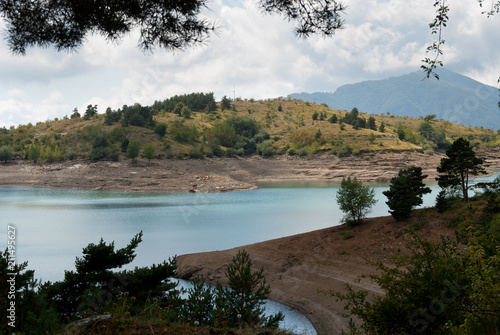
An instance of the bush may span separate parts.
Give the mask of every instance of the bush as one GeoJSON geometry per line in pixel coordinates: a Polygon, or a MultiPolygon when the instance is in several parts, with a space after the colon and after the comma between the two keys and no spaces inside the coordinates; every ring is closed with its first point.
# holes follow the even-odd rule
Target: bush
{"type": "Polygon", "coordinates": [[[0,147],[0,161],[2,161],[6,163],[9,160],[13,158],[14,154],[14,152],[11,146],[5,145],[4,145],[0,147]]]}
{"type": "Polygon", "coordinates": [[[245,250],[238,252],[233,258],[231,263],[227,266],[225,274],[228,279],[228,288],[224,287],[219,283],[214,287],[206,286],[204,277],[198,277],[193,282],[193,288],[188,291],[188,298],[184,304],[183,315],[190,322],[198,321],[202,325],[224,325],[231,328],[239,328],[247,326],[261,328],[277,328],[279,323],[284,318],[282,313],[265,317],[263,306],[270,292],[270,287],[266,282],[262,267],[259,271],[253,271],[251,259],[245,250]]]}
{"type": "Polygon", "coordinates": [[[165,123],[157,123],[154,129],[155,134],[156,134],[161,138],[163,138],[165,136],[167,129],[167,124],[165,123]]]}
{"type": "Polygon", "coordinates": [[[202,150],[199,148],[192,148],[189,153],[189,157],[195,159],[202,159],[204,158],[204,154],[202,150]]]}
{"type": "Polygon", "coordinates": [[[257,145],[257,153],[263,156],[264,157],[269,157],[275,154],[274,141],[270,139],[258,144],[257,145]]]}
{"type": "Polygon", "coordinates": [[[347,240],[352,238],[353,236],[354,238],[354,234],[350,231],[346,231],[344,230],[340,232],[340,234],[343,240],[347,240]]]}
{"type": "Polygon", "coordinates": [[[139,140],[135,139],[136,140],[132,140],[127,147],[126,156],[127,158],[131,158],[133,163],[134,162],[135,162],[137,157],[138,157],[141,146],[141,144],[139,140]]]}
{"type": "Polygon", "coordinates": [[[185,125],[180,121],[176,120],[178,121],[174,121],[170,127],[170,132],[174,138],[176,140],[180,142],[191,143],[195,141],[199,138],[199,133],[196,127],[194,126],[189,126],[185,125]]]}

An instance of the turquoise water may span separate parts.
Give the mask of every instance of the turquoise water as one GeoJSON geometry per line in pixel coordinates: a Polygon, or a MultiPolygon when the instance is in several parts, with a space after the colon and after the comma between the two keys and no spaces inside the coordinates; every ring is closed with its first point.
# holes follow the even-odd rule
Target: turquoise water
{"type": "MultiPolygon", "coordinates": [[[[74,268],[75,257],[81,255],[82,248],[92,242],[97,244],[102,236],[106,242],[114,241],[118,248],[126,245],[135,234],[142,230],[144,234],[143,241],[137,249],[137,257],[129,267],[146,266],[164,261],[173,255],[226,249],[337,225],[343,216],[335,201],[338,183],[278,183],[260,185],[266,187],[251,191],[204,194],[172,194],[101,192],[27,187],[0,187],[0,214],[5,226],[5,238],[0,240],[2,249],[7,237],[7,224],[14,224],[17,228],[17,251],[18,261],[28,260],[30,268],[35,269],[35,276],[44,280],[61,280],[65,270],[74,268]]],[[[388,184],[372,184],[378,201],[369,216],[388,216],[388,209],[382,192],[387,189],[388,184]]],[[[432,184],[433,192],[425,196],[423,206],[433,206],[438,187],[432,184]]]]}
{"type": "MultiPolygon", "coordinates": [[[[171,194],[103,192],[25,187],[0,187],[0,216],[4,225],[4,238],[0,239],[0,248],[5,250],[8,223],[16,226],[17,262],[28,260],[30,269],[35,269],[35,277],[46,281],[62,280],[65,270],[74,270],[74,261],[88,243],[98,243],[101,237],[107,242],[114,241],[117,248],[124,247],[136,233],[143,230],[143,241],[137,249],[137,258],[127,267],[146,266],[160,262],[174,255],[226,249],[337,225],[344,214],[338,209],[335,199],[339,184],[333,182],[295,183],[272,183],[260,184],[262,188],[250,191],[209,194],[171,194]]],[[[388,188],[388,184],[371,184],[379,200],[369,216],[388,216],[388,209],[382,192],[388,188]]],[[[299,315],[290,317],[299,334],[314,334],[306,319],[299,315]]],[[[425,196],[423,206],[433,206],[439,187],[434,183],[429,185],[434,192],[425,196]]],[[[271,304],[270,308],[282,310],[286,307],[271,304]]],[[[481,180],[492,180],[492,176],[481,180]]],[[[297,312],[287,311],[289,315],[297,312]]]]}

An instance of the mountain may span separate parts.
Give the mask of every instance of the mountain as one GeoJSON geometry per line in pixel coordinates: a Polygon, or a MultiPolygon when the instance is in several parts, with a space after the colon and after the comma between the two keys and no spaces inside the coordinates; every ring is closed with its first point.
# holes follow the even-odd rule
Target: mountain
{"type": "Polygon", "coordinates": [[[333,93],[298,93],[290,94],[291,98],[318,103],[325,103],[331,108],[343,110],[351,110],[354,106],[361,112],[372,114],[388,113],[398,116],[404,116],[417,117],[435,114],[437,118],[468,126],[483,127],[494,129],[500,129],[500,110],[498,104],[500,99],[497,88],[483,84],[470,78],[445,69],[438,69],[439,80],[432,78],[426,79],[421,71],[387,79],[367,81],[341,86],[333,93]]]}

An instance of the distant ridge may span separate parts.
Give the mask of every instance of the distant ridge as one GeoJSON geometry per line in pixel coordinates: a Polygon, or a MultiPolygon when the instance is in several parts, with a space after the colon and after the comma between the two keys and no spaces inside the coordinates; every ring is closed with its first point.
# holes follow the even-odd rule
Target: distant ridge
{"type": "Polygon", "coordinates": [[[326,103],[331,108],[343,110],[351,110],[354,106],[361,112],[373,114],[389,113],[398,116],[418,117],[436,113],[437,118],[448,120],[454,123],[470,126],[490,128],[495,130],[500,129],[500,109],[497,104],[500,99],[498,89],[481,83],[470,78],[445,69],[439,69],[439,81],[434,78],[425,79],[423,72],[416,72],[388,79],[367,81],[341,86],[333,93],[291,93],[291,98],[318,103],[326,103]]]}

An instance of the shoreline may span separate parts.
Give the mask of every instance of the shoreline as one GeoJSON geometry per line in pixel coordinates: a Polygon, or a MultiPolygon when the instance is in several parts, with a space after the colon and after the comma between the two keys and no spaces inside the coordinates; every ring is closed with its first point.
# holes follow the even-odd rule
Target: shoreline
{"type": "MultiPolygon", "coordinates": [[[[346,283],[358,290],[367,290],[370,294],[382,295],[383,291],[368,279],[360,277],[376,272],[376,267],[366,262],[387,261],[387,255],[406,251],[404,239],[407,234],[406,229],[412,226],[412,222],[399,223],[389,216],[364,219],[362,225],[350,228],[341,225],[225,250],[181,255],[177,257],[177,266],[178,278],[191,280],[198,275],[202,275],[212,284],[218,282],[228,284],[224,274],[227,265],[238,251],[244,249],[250,254],[254,270],[263,267],[267,282],[271,287],[271,292],[268,298],[296,310],[310,320],[318,335],[329,334],[340,334],[342,330],[348,332],[348,325],[351,315],[344,308],[344,303],[324,293],[318,293],[318,290],[343,291],[346,283]],[[344,241],[340,233],[343,229],[351,231],[355,237],[344,241]]],[[[453,230],[436,221],[430,221],[416,233],[434,242],[438,242],[441,235],[453,237],[453,230]]]]}
{"type": "MultiPolygon", "coordinates": [[[[49,164],[35,165],[22,160],[0,165],[0,186],[28,186],[100,191],[138,192],[220,192],[256,189],[258,183],[293,181],[305,182],[328,181],[341,181],[343,177],[356,177],[363,181],[387,182],[398,173],[399,169],[420,165],[431,180],[437,175],[436,168],[443,156],[406,153],[370,154],[340,158],[330,155],[321,155],[305,158],[285,156],[264,159],[259,156],[245,157],[154,161],[150,164],[141,160],[136,165],[127,161],[111,162],[68,161],[49,164]]],[[[404,229],[413,223],[397,223],[390,217],[366,218],[361,226],[350,228],[342,225],[226,250],[184,255],[178,257],[179,278],[190,279],[201,273],[212,282],[218,280],[224,283],[224,269],[237,251],[243,248],[248,251],[255,266],[264,268],[271,291],[270,299],[295,309],[308,318],[319,334],[332,334],[345,330],[350,316],[334,298],[318,294],[317,289],[341,290],[345,282],[375,294],[382,294],[381,290],[367,280],[358,281],[359,276],[374,272],[374,267],[366,265],[366,260],[377,261],[386,259],[388,253],[403,248],[404,229]],[[349,230],[355,235],[351,240],[343,240],[341,230],[349,230]]],[[[431,222],[418,232],[431,240],[436,239],[441,235],[451,234],[450,230],[431,222]]],[[[490,169],[500,169],[500,149],[487,152],[487,163],[490,169]]]]}
{"type": "MultiPolygon", "coordinates": [[[[36,165],[23,160],[0,164],[0,186],[35,186],[74,189],[102,191],[147,192],[159,192],[163,193],[178,192],[208,193],[257,189],[257,183],[292,181],[298,182],[331,181],[340,181],[345,177],[355,177],[362,181],[379,182],[388,182],[398,173],[399,169],[417,166],[423,167],[423,173],[428,175],[427,179],[432,180],[438,175],[436,169],[443,154],[428,155],[415,152],[397,152],[395,153],[377,153],[339,158],[330,154],[323,154],[303,158],[289,155],[264,158],[258,156],[223,158],[154,160],[149,164],[145,159],[133,164],[129,161],[110,162],[106,161],[66,161],[36,165]]],[[[500,169],[500,149],[492,149],[485,153],[489,169],[500,169]]]]}

